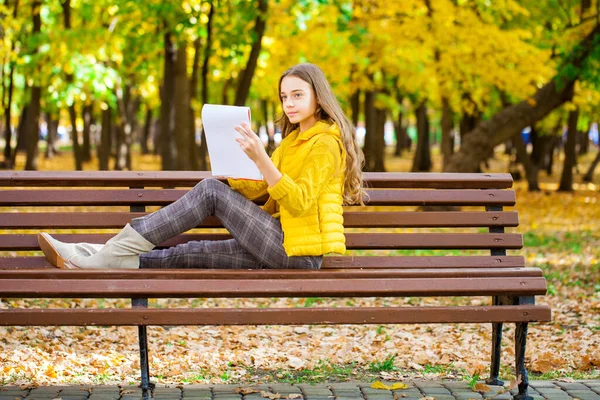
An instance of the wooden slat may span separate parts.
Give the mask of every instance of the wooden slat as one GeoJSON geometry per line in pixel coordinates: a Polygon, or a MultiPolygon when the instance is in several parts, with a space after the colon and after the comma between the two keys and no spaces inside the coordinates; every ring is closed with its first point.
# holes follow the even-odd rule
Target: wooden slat
{"type": "Polygon", "coordinates": [[[67,281],[56,280],[0,279],[0,297],[51,297],[120,298],[143,297],[161,298],[178,297],[244,298],[265,297],[362,297],[385,296],[465,296],[476,295],[487,296],[506,295],[525,296],[542,295],[546,293],[546,280],[542,277],[488,277],[484,278],[457,278],[359,279],[262,279],[258,285],[254,280],[214,279],[174,279],[167,282],[158,280],[108,279],[101,280],[71,279],[67,281]]]}
{"type": "Polygon", "coordinates": [[[0,279],[57,279],[61,280],[80,279],[100,280],[105,279],[135,279],[139,280],[154,279],[168,281],[174,279],[245,279],[252,280],[275,279],[328,279],[391,278],[454,278],[469,277],[473,278],[482,277],[526,277],[543,276],[541,269],[537,268],[461,268],[427,269],[418,268],[408,269],[335,269],[313,270],[254,270],[250,273],[246,270],[208,269],[179,269],[105,270],[63,270],[54,268],[42,270],[0,270],[0,279]]]}
{"type": "MultiPolygon", "coordinates": [[[[177,200],[189,191],[177,189],[170,190],[153,189],[147,190],[141,189],[69,190],[43,189],[45,190],[0,190],[0,206],[94,206],[153,205],[167,205],[177,200]]],[[[513,206],[517,200],[514,190],[477,190],[467,189],[458,191],[450,189],[430,190],[397,190],[370,190],[367,205],[407,205],[485,206],[513,206]]],[[[265,197],[254,202],[258,204],[264,204],[265,197]]]]}
{"type": "MultiPolygon", "coordinates": [[[[477,234],[463,233],[346,233],[346,248],[351,249],[490,249],[494,248],[511,249],[520,249],[523,245],[522,235],[518,234],[484,233],[477,234]]],[[[0,250],[38,250],[37,236],[32,234],[6,234],[0,236],[0,250]]],[[[233,238],[228,234],[204,233],[206,234],[185,234],[169,240],[161,244],[162,247],[169,247],[195,240],[225,240],[233,238]]],[[[53,236],[63,242],[77,242],[104,243],[114,235],[108,234],[58,234],[53,236]]]]}
{"type": "MultiPolygon", "coordinates": [[[[328,256],[323,259],[321,270],[342,268],[347,269],[401,269],[424,268],[521,268],[525,266],[524,258],[520,256],[328,256]]],[[[0,257],[0,271],[14,269],[18,271],[40,268],[55,269],[44,257],[24,257],[0,257]]]]}
{"type": "MultiPolygon", "coordinates": [[[[203,179],[211,177],[211,172],[202,171],[114,171],[0,171],[0,186],[65,186],[69,187],[102,186],[149,187],[186,187],[193,186],[203,179]]],[[[510,174],[472,173],[389,173],[364,173],[364,179],[369,187],[404,188],[444,188],[459,189],[508,188],[512,186],[512,178],[510,174]]]]}
{"type": "MultiPolygon", "coordinates": [[[[507,212],[381,212],[349,211],[344,213],[344,224],[345,228],[394,227],[416,228],[423,227],[483,227],[500,226],[513,227],[518,226],[518,212],[507,212]]],[[[0,213],[0,229],[18,229],[77,228],[120,228],[131,221],[131,219],[143,216],[148,213],[108,212],[60,212],[58,213],[0,213]]],[[[202,223],[199,227],[213,228],[223,227],[218,219],[211,217],[202,223]]]]}
{"type": "Polygon", "coordinates": [[[383,307],[361,308],[356,307],[330,308],[257,309],[253,308],[235,309],[172,309],[166,310],[156,309],[0,309],[0,326],[36,326],[69,325],[73,326],[100,325],[120,326],[137,325],[270,325],[335,324],[405,324],[428,323],[472,323],[517,322],[551,321],[551,309],[547,306],[476,306],[454,307],[383,307]]]}

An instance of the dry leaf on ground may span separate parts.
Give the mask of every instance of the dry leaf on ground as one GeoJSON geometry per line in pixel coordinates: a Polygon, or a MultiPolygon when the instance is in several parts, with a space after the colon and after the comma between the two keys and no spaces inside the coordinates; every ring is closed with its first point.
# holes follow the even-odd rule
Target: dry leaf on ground
{"type": "Polygon", "coordinates": [[[278,393],[270,393],[265,391],[261,391],[261,396],[264,398],[268,398],[272,400],[274,400],[282,398],[282,395],[278,393]]]}
{"type": "Polygon", "coordinates": [[[481,393],[490,392],[491,390],[491,389],[488,385],[481,383],[477,383],[474,387],[473,391],[478,392],[483,392],[481,393]]]}
{"type": "Polygon", "coordinates": [[[261,391],[248,387],[244,387],[246,388],[236,388],[235,387],[234,392],[239,394],[246,395],[252,393],[258,393],[261,391]]]}
{"type": "Polygon", "coordinates": [[[387,385],[383,383],[380,381],[375,381],[371,386],[371,388],[378,389],[389,390],[393,390],[404,389],[408,388],[408,385],[403,383],[394,383],[391,385],[387,385]]]}

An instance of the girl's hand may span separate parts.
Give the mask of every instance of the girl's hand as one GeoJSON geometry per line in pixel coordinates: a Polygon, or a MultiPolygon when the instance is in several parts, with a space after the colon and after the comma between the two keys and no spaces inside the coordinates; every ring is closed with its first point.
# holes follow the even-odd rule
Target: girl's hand
{"type": "Polygon", "coordinates": [[[243,123],[242,122],[241,126],[236,126],[236,130],[242,135],[242,138],[236,138],[236,140],[239,144],[242,149],[249,158],[257,165],[260,161],[264,161],[265,158],[269,158],[266,152],[263,144],[259,137],[255,134],[247,124],[243,123]]]}

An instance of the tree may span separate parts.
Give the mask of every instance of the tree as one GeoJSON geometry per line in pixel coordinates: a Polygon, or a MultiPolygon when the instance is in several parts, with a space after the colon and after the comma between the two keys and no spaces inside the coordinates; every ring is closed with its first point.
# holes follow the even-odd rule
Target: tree
{"type": "Polygon", "coordinates": [[[572,98],[575,82],[581,73],[587,58],[600,44],[600,25],[596,25],[592,31],[577,45],[553,79],[536,92],[534,96],[502,110],[496,114],[489,120],[481,123],[470,133],[465,138],[460,150],[453,156],[445,167],[443,171],[464,172],[472,172],[477,170],[481,161],[492,153],[494,147],[504,142],[520,132],[526,127],[540,120],[552,111],[572,98]]]}

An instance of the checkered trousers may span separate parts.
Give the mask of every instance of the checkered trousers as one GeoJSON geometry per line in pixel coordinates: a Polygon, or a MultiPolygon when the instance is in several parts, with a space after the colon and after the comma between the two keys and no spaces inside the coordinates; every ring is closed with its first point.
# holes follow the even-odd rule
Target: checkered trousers
{"type": "Polygon", "coordinates": [[[283,232],[279,221],[251,201],[225,184],[215,179],[205,179],[175,202],[155,212],[131,221],[131,226],[152,244],[159,244],[197,226],[209,216],[215,216],[232,235],[233,239],[221,241],[193,241],[165,249],[156,250],[140,255],[140,268],[198,268],[221,269],[266,269],[271,268],[294,269],[320,269],[322,256],[288,256],[283,247],[283,232]]]}

